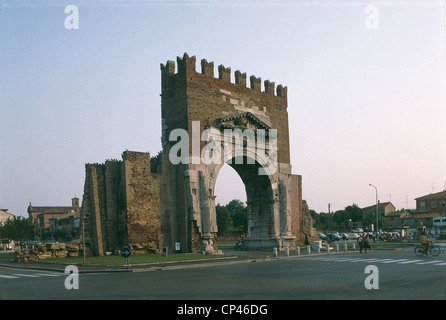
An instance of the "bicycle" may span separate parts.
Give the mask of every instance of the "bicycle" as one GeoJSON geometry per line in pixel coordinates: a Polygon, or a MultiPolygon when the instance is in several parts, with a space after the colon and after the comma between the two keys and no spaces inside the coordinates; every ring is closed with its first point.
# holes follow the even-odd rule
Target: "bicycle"
{"type": "Polygon", "coordinates": [[[424,245],[419,245],[415,247],[415,254],[418,256],[427,255],[428,253],[428,252],[433,256],[438,256],[440,253],[440,247],[436,245],[433,244],[433,242],[429,242],[429,247],[426,249],[424,245]]]}

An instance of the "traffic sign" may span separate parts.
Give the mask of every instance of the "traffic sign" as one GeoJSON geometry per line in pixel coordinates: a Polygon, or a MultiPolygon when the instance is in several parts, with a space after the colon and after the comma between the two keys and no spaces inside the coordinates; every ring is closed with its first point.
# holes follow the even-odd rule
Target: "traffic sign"
{"type": "Polygon", "coordinates": [[[127,258],[131,255],[131,251],[130,248],[126,247],[123,247],[122,249],[121,247],[120,254],[123,258],[127,258]]]}

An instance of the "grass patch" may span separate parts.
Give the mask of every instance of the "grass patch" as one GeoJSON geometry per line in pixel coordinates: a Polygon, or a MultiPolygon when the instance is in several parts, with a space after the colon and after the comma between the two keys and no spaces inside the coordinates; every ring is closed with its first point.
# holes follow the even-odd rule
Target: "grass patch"
{"type": "MultiPolygon", "coordinates": [[[[94,256],[86,257],[86,264],[109,265],[124,265],[126,262],[126,260],[120,256],[113,255],[111,256],[94,256]]],[[[189,254],[173,253],[168,255],[166,262],[180,261],[197,260],[208,259],[212,259],[224,257],[233,257],[231,256],[203,255],[204,254],[189,254]]],[[[133,265],[138,264],[143,264],[164,262],[164,258],[162,254],[144,254],[140,255],[131,255],[129,258],[129,264],[133,265]]],[[[75,264],[83,264],[83,257],[64,257],[66,258],[52,259],[46,259],[41,261],[60,263],[75,264]]]]}
{"type": "Polygon", "coordinates": [[[217,243],[217,245],[218,249],[225,248],[234,248],[235,246],[235,242],[227,242],[223,243],[217,243]]]}
{"type": "Polygon", "coordinates": [[[6,261],[4,260],[10,261],[14,259],[14,257],[13,253],[3,253],[1,254],[0,255],[0,261],[6,261]]]}

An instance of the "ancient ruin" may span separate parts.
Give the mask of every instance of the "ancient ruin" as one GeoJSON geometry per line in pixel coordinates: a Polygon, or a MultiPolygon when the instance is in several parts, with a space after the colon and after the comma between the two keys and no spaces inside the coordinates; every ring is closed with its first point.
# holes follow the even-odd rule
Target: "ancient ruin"
{"type": "Polygon", "coordinates": [[[14,261],[20,263],[26,263],[31,261],[35,261],[54,258],[79,257],[82,253],[82,248],[79,240],[75,240],[67,243],[41,243],[31,248],[23,248],[14,252],[14,261]]]}
{"type": "Polygon", "coordinates": [[[244,242],[248,250],[294,247],[315,235],[308,209],[302,198],[302,178],[291,171],[287,103],[287,87],[266,80],[262,91],[260,78],[251,75],[248,88],[246,74],[235,71],[235,82],[231,82],[231,69],[220,65],[218,69],[218,76],[214,77],[214,64],[201,59],[201,72],[196,71],[196,56],[189,57],[186,52],[177,62],[169,61],[161,66],[162,151],[154,158],[147,153],[124,151],[121,160],[109,160],[102,164],[87,164],[82,209],[82,217],[84,221],[87,247],[92,254],[103,255],[127,245],[137,252],[158,252],[165,247],[170,251],[189,252],[218,253],[217,234],[215,184],[222,166],[226,163],[238,173],[245,185],[248,211],[248,234],[244,242]]]}

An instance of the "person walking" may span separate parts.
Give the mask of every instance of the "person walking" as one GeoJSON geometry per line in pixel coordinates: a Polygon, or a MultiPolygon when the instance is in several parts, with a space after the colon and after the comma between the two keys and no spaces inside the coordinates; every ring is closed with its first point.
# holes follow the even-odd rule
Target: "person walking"
{"type": "Polygon", "coordinates": [[[363,244],[365,253],[367,253],[367,249],[370,249],[370,242],[369,235],[367,232],[364,236],[363,240],[363,244]]]}
{"type": "Polygon", "coordinates": [[[359,247],[360,253],[362,253],[364,243],[363,238],[363,234],[362,234],[357,238],[357,242],[359,247]]]}

